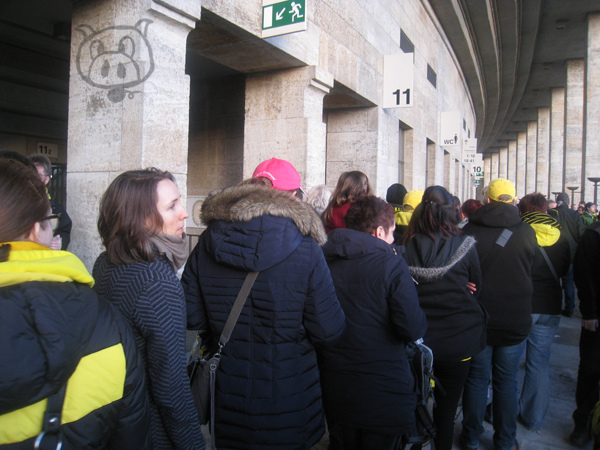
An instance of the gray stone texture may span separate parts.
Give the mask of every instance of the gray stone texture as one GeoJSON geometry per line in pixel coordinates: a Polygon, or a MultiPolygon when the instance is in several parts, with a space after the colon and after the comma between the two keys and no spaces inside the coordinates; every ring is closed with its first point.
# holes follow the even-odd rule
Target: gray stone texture
{"type": "Polygon", "coordinates": [[[565,146],[564,179],[565,187],[579,187],[579,190],[575,192],[573,203],[576,204],[580,201],[582,181],[583,147],[584,93],[585,71],[585,61],[581,60],[571,60],[567,62],[567,80],[565,114],[565,146]]]}

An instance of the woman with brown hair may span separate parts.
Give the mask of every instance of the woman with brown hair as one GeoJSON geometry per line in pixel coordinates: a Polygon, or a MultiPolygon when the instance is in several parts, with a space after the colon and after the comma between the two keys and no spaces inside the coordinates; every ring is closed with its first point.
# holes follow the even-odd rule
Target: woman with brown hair
{"type": "Polygon", "coordinates": [[[205,444],[190,390],[186,366],[185,340],[186,318],[184,294],[175,272],[184,264],[187,255],[184,222],[188,215],[180,201],[180,194],[171,173],[156,169],[123,172],[110,185],[101,200],[98,227],[106,251],[99,256],[94,266],[95,290],[116,305],[129,321],[133,328],[138,349],[142,357],[147,375],[151,415],[152,449],[204,449],[205,444]]]}
{"type": "Polygon", "coordinates": [[[59,448],[61,443],[66,448],[147,448],[149,433],[149,417],[144,374],[132,334],[125,320],[104,300],[99,298],[91,288],[95,282],[80,260],[69,252],[49,249],[53,236],[50,222],[54,218],[44,184],[34,170],[14,160],[0,159],[0,346],[2,353],[0,360],[0,447],[21,448],[59,448]],[[58,427],[45,418],[45,413],[57,418],[58,427]]]}
{"type": "Polygon", "coordinates": [[[325,223],[325,228],[327,233],[337,228],[345,228],[344,218],[353,201],[363,196],[372,194],[372,189],[369,183],[368,177],[361,171],[349,171],[341,174],[338,180],[337,185],[331,196],[329,203],[322,215],[323,222],[325,223]]]}
{"type": "Polygon", "coordinates": [[[398,448],[403,436],[409,433],[415,425],[416,394],[414,388],[414,380],[408,360],[405,345],[422,337],[426,332],[427,324],[405,261],[398,255],[393,245],[393,232],[395,227],[393,206],[374,196],[363,196],[351,204],[345,219],[347,227],[333,230],[323,248],[339,300],[346,315],[346,331],[339,341],[319,349],[319,367],[323,388],[324,406],[330,432],[330,449],[363,450],[390,450],[398,448]]]}
{"type": "Polygon", "coordinates": [[[450,194],[441,186],[431,186],[425,190],[421,202],[416,208],[404,236],[406,251],[404,257],[408,264],[411,275],[416,280],[420,305],[425,313],[429,326],[423,342],[433,350],[434,360],[433,370],[445,392],[444,396],[436,385],[436,404],[433,414],[437,432],[434,442],[437,450],[451,450],[453,441],[454,419],[457,407],[470,367],[470,359],[484,349],[486,344],[486,313],[477,300],[477,291],[481,283],[481,272],[474,238],[463,235],[456,225],[455,218],[456,211],[450,194]]]}

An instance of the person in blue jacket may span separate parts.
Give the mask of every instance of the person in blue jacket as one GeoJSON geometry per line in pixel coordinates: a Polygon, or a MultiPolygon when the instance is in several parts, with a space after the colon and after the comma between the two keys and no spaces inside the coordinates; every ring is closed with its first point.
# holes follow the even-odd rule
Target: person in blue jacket
{"type": "Polygon", "coordinates": [[[330,449],[393,450],[415,426],[416,395],[414,391],[414,380],[406,353],[405,345],[424,336],[427,328],[425,315],[420,306],[415,286],[406,263],[393,246],[395,223],[393,206],[374,196],[366,196],[355,201],[350,207],[345,217],[346,228],[338,228],[329,233],[327,242],[323,248],[333,279],[338,298],[346,315],[346,331],[342,338],[333,345],[319,350],[319,363],[323,388],[324,403],[330,434],[330,449]]]}
{"type": "Polygon", "coordinates": [[[224,347],[216,377],[215,437],[217,448],[254,449],[309,449],[321,439],[325,430],[318,369],[315,348],[339,339],[345,327],[345,321],[321,247],[327,238],[321,219],[310,205],[297,198],[300,188],[300,175],[289,162],[274,158],[261,164],[255,172],[253,182],[261,183],[230,187],[208,197],[202,205],[201,218],[207,227],[189,258],[182,279],[187,302],[188,329],[205,330],[205,340],[218,339],[248,271],[259,273],[228,342],[224,347]]]}

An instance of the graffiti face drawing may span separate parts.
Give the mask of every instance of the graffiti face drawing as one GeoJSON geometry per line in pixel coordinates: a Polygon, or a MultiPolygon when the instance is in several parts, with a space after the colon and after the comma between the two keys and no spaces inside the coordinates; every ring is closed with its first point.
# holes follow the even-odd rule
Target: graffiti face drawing
{"type": "Polygon", "coordinates": [[[82,79],[87,83],[95,87],[108,90],[107,97],[113,102],[120,102],[127,96],[131,98],[140,91],[130,91],[129,89],[146,81],[154,70],[154,64],[151,47],[146,36],[148,25],[153,22],[148,19],[142,19],[133,26],[115,26],[96,31],[89,25],[83,25],[77,28],[84,36],[84,40],[80,43],[76,59],[77,70],[82,79]]]}

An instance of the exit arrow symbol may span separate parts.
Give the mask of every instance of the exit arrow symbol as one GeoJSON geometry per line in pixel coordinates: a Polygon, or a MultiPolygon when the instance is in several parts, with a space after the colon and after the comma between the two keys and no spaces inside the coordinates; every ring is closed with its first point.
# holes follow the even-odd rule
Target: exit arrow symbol
{"type": "Polygon", "coordinates": [[[285,7],[278,13],[276,13],[276,20],[281,20],[285,11],[285,7]]]}

